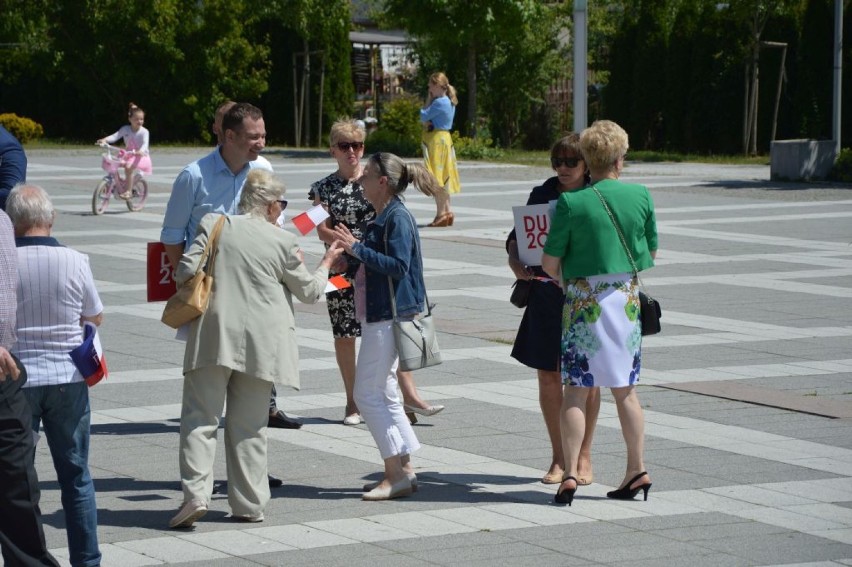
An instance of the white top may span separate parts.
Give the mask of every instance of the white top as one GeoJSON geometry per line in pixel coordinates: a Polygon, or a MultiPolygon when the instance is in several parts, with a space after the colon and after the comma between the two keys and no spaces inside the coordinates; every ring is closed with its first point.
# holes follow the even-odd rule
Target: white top
{"type": "Polygon", "coordinates": [[[84,379],[71,360],[69,352],[83,342],[81,316],[92,317],[103,312],[103,305],[97,292],[87,256],[61,245],[52,237],[24,237],[17,239],[18,253],[17,327],[18,341],[13,351],[22,361],[28,372],[28,379],[24,387],[46,386],[80,381],[84,379]]]}
{"type": "Polygon", "coordinates": [[[137,132],[133,132],[132,128],[128,123],[113,134],[103,139],[111,144],[122,138],[126,148],[130,150],[137,150],[143,154],[148,154],[149,148],[149,131],[144,127],[140,127],[137,132]]]}

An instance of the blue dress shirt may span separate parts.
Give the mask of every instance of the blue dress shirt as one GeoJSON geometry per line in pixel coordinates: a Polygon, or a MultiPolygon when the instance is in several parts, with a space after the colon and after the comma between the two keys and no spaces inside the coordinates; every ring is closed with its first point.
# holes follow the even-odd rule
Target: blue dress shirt
{"type": "Polygon", "coordinates": [[[266,159],[248,162],[237,174],[233,174],[217,148],[206,156],[187,165],[176,178],[166,209],[160,237],[161,242],[168,244],[183,244],[187,247],[193,242],[199,221],[208,213],[231,214],[236,213],[242,188],[249,170],[257,167],[273,171],[266,159]]]}

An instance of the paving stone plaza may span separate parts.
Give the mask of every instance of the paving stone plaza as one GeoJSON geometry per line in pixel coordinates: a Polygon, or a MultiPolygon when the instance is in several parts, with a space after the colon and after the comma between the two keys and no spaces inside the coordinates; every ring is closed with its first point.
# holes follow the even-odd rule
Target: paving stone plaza
{"type": "MultiPolygon", "coordinates": [[[[415,373],[422,397],[448,409],[414,426],[423,448],[413,456],[421,490],[408,498],[384,502],[362,502],[361,485],[379,478],[382,462],[366,426],[342,426],[344,396],[325,305],[296,305],[302,390],[279,392],[279,407],[305,421],[302,430],[269,430],[269,469],[285,483],[274,491],[261,525],[233,522],[224,494],[214,496],[209,513],[189,531],[168,530],[167,523],[181,503],[177,454],[184,346],[159,320],[163,303],[145,303],[146,242],[157,240],[171,183],[184,164],[209,152],[207,148],[153,149],[152,193],[143,212],[131,214],[119,200],[102,216],[91,215],[91,193],[102,174],[98,147],[90,150],[40,150],[29,153],[28,179],[50,192],[58,212],[53,234],[63,243],[89,255],[106,311],[102,334],[111,376],[91,390],[93,413],[90,463],[97,491],[100,539],[104,566],[163,565],[406,565],[572,565],[679,566],[852,565],[852,187],[770,183],[768,167],[628,163],[622,179],[648,185],[655,200],[660,241],[657,267],[643,274],[644,284],[663,304],[663,334],[645,338],[639,395],[646,417],[646,464],[654,482],[647,501],[609,501],[604,495],[622,480],[626,455],[612,397],[606,390],[593,448],[594,485],[581,487],[571,508],[552,505],[555,488],[538,482],[550,463],[549,445],[539,409],[536,374],[508,356],[522,312],[508,302],[512,280],[503,243],[512,223],[511,206],[524,204],[530,189],[549,176],[549,169],[479,162],[461,163],[462,193],[453,198],[454,227],[421,229],[427,287],[435,308],[444,364],[415,373]]],[[[289,217],[308,208],[307,186],[336,169],[327,153],[272,151],[267,155],[288,188],[289,217]]],[[[59,491],[46,442],[40,441],[37,456],[46,534],[51,551],[67,566],[66,540],[59,491]]],[[[411,190],[406,203],[423,226],[434,217],[434,202],[411,190]]],[[[300,239],[310,268],[318,263],[322,248],[314,233],[300,239]]],[[[215,478],[225,479],[224,452],[218,451],[215,478]]]]}

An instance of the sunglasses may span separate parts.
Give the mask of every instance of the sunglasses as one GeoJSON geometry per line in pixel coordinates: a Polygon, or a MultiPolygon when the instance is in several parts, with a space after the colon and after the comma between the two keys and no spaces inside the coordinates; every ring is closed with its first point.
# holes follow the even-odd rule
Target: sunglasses
{"type": "Polygon", "coordinates": [[[282,200],[277,200],[277,201],[281,207],[282,210],[286,209],[288,205],[288,200],[280,199],[282,200]]]}
{"type": "Polygon", "coordinates": [[[336,145],[339,150],[343,152],[347,152],[350,148],[354,151],[358,151],[364,148],[364,142],[338,142],[336,145]]]}
{"type": "Polygon", "coordinates": [[[559,158],[553,157],[550,159],[551,165],[554,169],[561,166],[565,166],[569,168],[573,168],[577,166],[580,161],[582,161],[582,158],[559,158]]]}

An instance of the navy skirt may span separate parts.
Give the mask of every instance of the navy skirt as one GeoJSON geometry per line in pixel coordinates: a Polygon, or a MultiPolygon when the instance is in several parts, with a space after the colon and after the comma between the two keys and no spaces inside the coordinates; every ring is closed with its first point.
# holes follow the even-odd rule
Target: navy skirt
{"type": "Polygon", "coordinates": [[[559,371],[561,354],[562,313],[566,297],[559,286],[553,283],[533,279],[528,302],[513,347],[511,356],[526,366],[539,370],[552,371],[559,371]]]}

